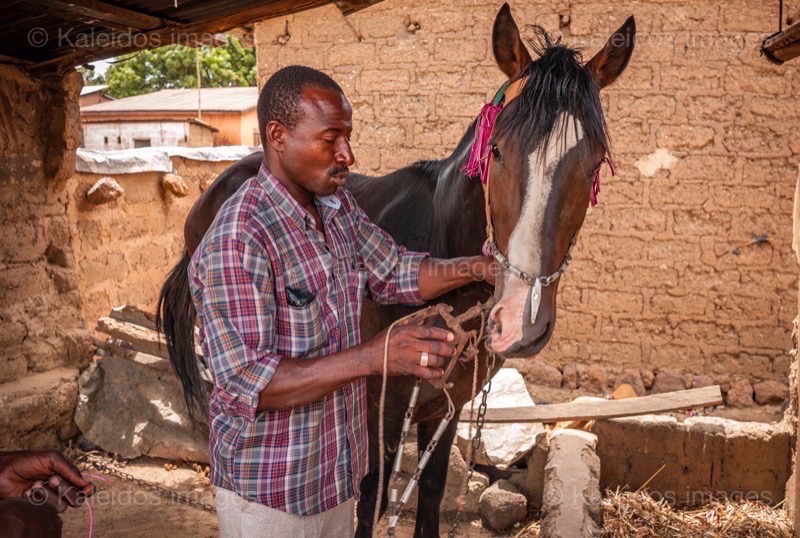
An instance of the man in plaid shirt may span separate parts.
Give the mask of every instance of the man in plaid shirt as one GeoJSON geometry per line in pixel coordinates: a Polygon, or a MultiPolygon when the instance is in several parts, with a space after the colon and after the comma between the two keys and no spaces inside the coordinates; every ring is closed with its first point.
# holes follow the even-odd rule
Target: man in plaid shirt
{"type": "MultiPolygon", "coordinates": [[[[209,413],[212,480],[217,487],[218,516],[222,536],[345,536],[353,534],[353,498],[358,498],[360,481],[367,472],[366,376],[382,374],[385,333],[362,345],[359,326],[362,301],[367,292],[376,302],[418,304],[488,275],[492,259],[481,256],[456,260],[434,260],[425,254],[406,251],[367,218],[343,184],[354,161],[349,142],[352,126],[352,111],[340,87],[323,72],[294,65],[276,72],[265,84],[258,101],[258,119],[265,157],[257,177],[251,178],[223,205],[193,257],[189,269],[192,296],[200,319],[200,340],[214,381],[209,413]]],[[[393,330],[389,343],[388,374],[432,378],[441,376],[445,358],[454,355],[451,332],[430,327],[400,327],[393,330]]]]}

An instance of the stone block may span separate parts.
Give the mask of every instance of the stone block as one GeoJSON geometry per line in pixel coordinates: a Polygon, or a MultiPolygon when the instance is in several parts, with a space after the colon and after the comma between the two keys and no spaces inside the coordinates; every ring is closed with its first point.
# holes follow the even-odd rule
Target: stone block
{"type": "Polygon", "coordinates": [[[679,391],[686,389],[685,383],[682,376],[669,372],[660,372],[656,374],[651,391],[654,394],[679,391]]]}
{"type": "Polygon", "coordinates": [[[527,514],[527,498],[521,494],[513,484],[507,480],[498,480],[484,491],[480,498],[479,512],[485,519],[491,528],[498,531],[508,528],[524,519],[527,514]]]}
{"type": "Polygon", "coordinates": [[[109,203],[120,197],[125,192],[121,185],[113,178],[109,177],[103,177],[93,184],[86,193],[86,198],[91,204],[100,205],[109,203]]]}
{"type": "Polygon", "coordinates": [[[787,384],[771,380],[758,383],[753,386],[756,402],[761,405],[770,404],[781,404],[788,398],[789,392],[789,388],[787,384]]]}
{"type": "Polygon", "coordinates": [[[25,376],[14,381],[0,385],[0,404],[4,410],[0,417],[0,450],[55,448],[59,441],[68,438],[70,433],[74,432],[74,425],[72,415],[78,398],[77,381],[79,370],[68,368],[57,368],[46,372],[25,376]]]}
{"type": "Polygon", "coordinates": [[[733,407],[750,407],[754,405],[753,398],[753,385],[746,379],[737,379],[731,383],[730,387],[727,392],[725,399],[727,405],[733,407]]]}
{"type": "Polygon", "coordinates": [[[162,179],[162,186],[165,191],[172,193],[175,197],[180,198],[187,196],[189,193],[189,188],[188,186],[182,177],[176,174],[166,173],[162,179]]]}
{"type": "Polygon", "coordinates": [[[598,440],[594,434],[578,430],[562,429],[556,431],[551,435],[549,452],[545,472],[541,528],[540,535],[545,538],[576,537],[574,538],[597,537],[602,536],[602,498],[599,487],[601,468],[600,459],[595,452],[598,440]]]}

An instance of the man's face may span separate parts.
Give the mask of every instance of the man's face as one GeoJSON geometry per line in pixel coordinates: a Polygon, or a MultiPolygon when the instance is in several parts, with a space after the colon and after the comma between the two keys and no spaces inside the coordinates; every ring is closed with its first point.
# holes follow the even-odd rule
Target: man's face
{"type": "Polygon", "coordinates": [[[283,139],[283,150],[281,154],[281,165],[289,180],[302,190],[317,196],[332,195],[338,187],[343,186],[354,160],[349,141],[352,130],[352,110],[345,97],[338,92],[309,86],[304,89],[301,104],[303,116],[293,129],[285,131],[283,139]]]}

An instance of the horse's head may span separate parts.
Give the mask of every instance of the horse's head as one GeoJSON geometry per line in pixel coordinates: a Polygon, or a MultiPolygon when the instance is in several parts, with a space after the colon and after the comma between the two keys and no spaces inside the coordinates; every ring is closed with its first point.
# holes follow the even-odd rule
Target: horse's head
{"type": "Polygon", "coordinates": [[[582,224],[591,198],[595,173],[608,152],[607,133],[599,96],[600,89],[612,83],[626,67],[632,52],[635,24],[632,16],[614,33],[601,51],[586,64],[581,63],[579,52],[551,40],[542,29],[536,28],[540,42],[536,48],[538,59],[532,61],[507,4],[500,9],[493,30],[493,49],[498,65],[512,83],[505,91],[505,103],[488,142],[489,162],[488,180],[490,212],[495,241],[488,246],[503,265],[503,274],[497,281],[494,306],[489,319],[489,348],[505,357],[525,357],[539,352],[551,338],[556,318],[556,294],[560,275],[566,267],[570,250],[582,224]]]}

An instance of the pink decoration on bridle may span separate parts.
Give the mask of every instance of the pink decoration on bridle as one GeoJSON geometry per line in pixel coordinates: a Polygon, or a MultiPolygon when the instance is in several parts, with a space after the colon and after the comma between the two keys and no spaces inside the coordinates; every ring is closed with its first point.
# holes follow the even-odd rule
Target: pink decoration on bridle
{"type": "Polygon", "coordinates": [[[607,163],[611,172],[612,177],[615,176],[615,169],[613,163],[610,158],[604,157],[595,169],[593,181],[590,193],[590,202],[592,207],[596,206],[598,202],[598,196],[600,192],[600,175],[603,163],[607,163]]]}
{"type": "Polygon", "coordinates": [[[503,107],[502,103],[497,104],[487,103],[482,108],[476,127],[475,138],[472,145],[468,160],[461,170],[471,177],[479,176],[483,186],[488,182],[489,159],[489,141],[494,128],[497,116],[501,111],[503,107]]]}

